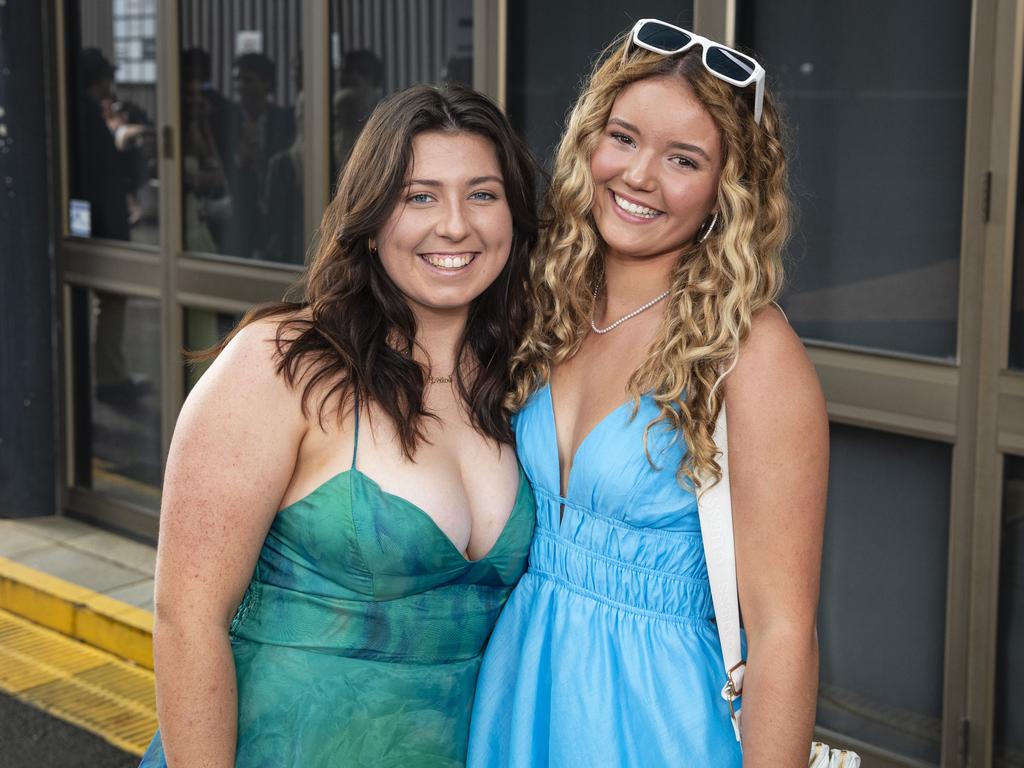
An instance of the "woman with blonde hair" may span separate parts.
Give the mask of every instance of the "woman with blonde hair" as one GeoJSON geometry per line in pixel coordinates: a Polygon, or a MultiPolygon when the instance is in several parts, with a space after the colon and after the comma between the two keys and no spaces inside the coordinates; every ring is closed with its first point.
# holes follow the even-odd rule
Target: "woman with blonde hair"
{"type": "Polygon", "coordinates": [[[645,19],[615,43],[597,65],[569,117],[547,199],[547,228],[532,259],[536,315],[514,362],[517,450],[535,489],[538,518],[529,569],[505,608],[485,655],[474,706],[468,763],[472,766],[768,766],[805,766],[814,720],[817,666],[815,621],[827,475],[827,419],[820,387],[802,345],[774,302],[782,286],[781,252],[790,224],[780,119],[764,87],[764,71],[751,57],[663,22],[645,19]],[[739,699],[729,702],[700,528],[697,497],[722,477],[713,429],[726,404],[739,595],[746,630],[747,672],[732,672],[739,699]],[[743,704],[742,754],[729,712],[743,704]]]}

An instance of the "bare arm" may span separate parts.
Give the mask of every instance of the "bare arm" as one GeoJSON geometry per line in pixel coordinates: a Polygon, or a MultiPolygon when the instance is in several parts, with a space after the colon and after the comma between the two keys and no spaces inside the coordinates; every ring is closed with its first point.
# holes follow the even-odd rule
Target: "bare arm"
{"type": "Polygon", "coordinates": [[[227,629],[253,572],[258,554],[294,469],[297,450],[306,426],[296,396],[273,370],[274,326],[263,321],[244,328],[204,375],[186,401],[177,422],[164,478],[155,589],[154,649],[158,712],[166,756],[170,766],[235,766],[237,708],[235,671],[227,629]]]}
{"type": "Polygon", "coordinates": [[[737,367],[726,381],[732,491],[740,600],[748,640],[747,667],[742,700],[744,765],[748,768],[805,767],[814,724],[818,669],[816,619],[828,467],[828,421],[823,397],[813,368],[799,339],[776,309],[769,307],[756,315],[751,333],[742,345],[737,367]]]}

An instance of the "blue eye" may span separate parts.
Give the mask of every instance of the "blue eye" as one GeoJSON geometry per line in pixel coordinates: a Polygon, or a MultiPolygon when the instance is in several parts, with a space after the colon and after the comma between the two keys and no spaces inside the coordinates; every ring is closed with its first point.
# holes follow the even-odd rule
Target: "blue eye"
{"type": "Polygon", "coordinates": [[[470,197],[477,200],[494,200],[498,199],[496,195],[488,191],[479,191],[473,193],[470,197]]]}
{"type": "Polygon", "coordinates": [[[417,193],[412,195],[408,198],[408,202],[415,203],[426,203],[431,202],[432,198],[428,193],[417,193]]]}

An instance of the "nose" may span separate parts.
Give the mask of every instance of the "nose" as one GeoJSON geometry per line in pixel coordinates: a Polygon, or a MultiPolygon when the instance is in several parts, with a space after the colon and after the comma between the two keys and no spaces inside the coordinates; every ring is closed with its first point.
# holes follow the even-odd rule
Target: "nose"
{"type": "Polygon", "coordinates": [[[623,174],[623,179],[628,186],[637,190],[650,191],[654,182],[653,162],[656,158],[644,152],[636,152],[631,156],[629,164],[623,174]]]}
{"type": "Polygon", "coordinates": [[[465,238],[469,233],[469,223],[463,205],[461,201],[449,201],[440,213],[435,228],[438,235],[451,241],[457,242],[465,238]]]}

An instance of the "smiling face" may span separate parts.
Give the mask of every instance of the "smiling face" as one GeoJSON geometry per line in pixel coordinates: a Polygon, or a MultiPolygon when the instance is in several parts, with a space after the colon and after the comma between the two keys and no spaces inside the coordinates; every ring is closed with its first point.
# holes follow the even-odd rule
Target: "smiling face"
{"type": "Polygon", "coordinates": [[[422,317],[423,311],[467,312],[471,302],[483,293],[496,279],[508,261],[513,237],[513,224],[497,155],[491,141],[476,134],[429,131],[414,136],[412,143],[413,156],[402,195],[375,240],[384,270],[406,298],[415,314],[422,317]]]}
{"type": "Polygon", "coordinates": [[[604,130],[591,157],[590,167],[595,186],[593,214],[598,229],[611,254],[639,259],[680,254],[694,241],[700,226],[714,209],[722,163],[720,135],[715,123],[685,82],[675,77],[660,77],[635,82],[619,92],[604,130]]]}

